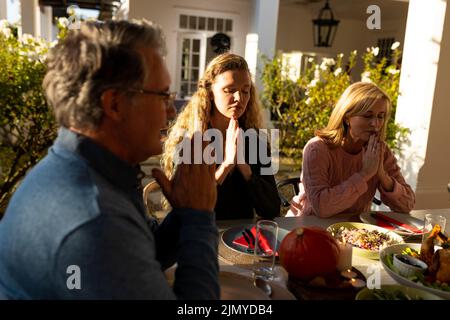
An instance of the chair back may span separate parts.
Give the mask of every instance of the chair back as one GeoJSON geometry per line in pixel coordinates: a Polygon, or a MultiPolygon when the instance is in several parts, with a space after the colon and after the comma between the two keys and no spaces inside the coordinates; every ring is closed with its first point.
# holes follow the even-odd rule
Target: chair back
{"type": "Polygon", "coordinates": [[[155,213],[160,210],[161,210],[160,200],[160,196],[156,196],[154,197],[151,195],[157,191],[160,191],[160,187],[158,183],[154,180],[153,180],[146,185],[143,190],[143,201],[146,207],[147,211],[148,214],[153,217],[156,218],[155,213]]]}
{"type": "Polygon", "coordinates": [[[300,177],[294,177],[278,181],[276,184],[279,197],[281,201],[282,206],[285,207],[289,207],[290,205],[290,201],[295,194],[296,196],[299,192],[299,189],[300,177]]]}

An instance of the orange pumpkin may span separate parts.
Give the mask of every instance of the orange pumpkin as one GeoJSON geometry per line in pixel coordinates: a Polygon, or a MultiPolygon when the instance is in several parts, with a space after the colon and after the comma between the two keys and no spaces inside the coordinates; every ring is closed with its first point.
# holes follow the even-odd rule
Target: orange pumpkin
{"type": "Polygon", "coordinates": [[[326,230],[310,227],[298,228],[290,232],[283,240],[280,245],[279,252],[280,261],[282,265],[287,271],[289,275],[302,280],[308,280],[318,276],[323,276],[335,270],[338,262],[340,251],[339,247],[336,241],[326,230]]]}

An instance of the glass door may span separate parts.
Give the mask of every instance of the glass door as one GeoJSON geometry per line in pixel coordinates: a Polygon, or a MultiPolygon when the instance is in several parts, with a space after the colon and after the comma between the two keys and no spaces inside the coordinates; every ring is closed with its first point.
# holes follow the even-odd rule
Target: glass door
{"type": "Polygon", "coordinates": [[[179,93],[181,98],[189,98],[197,89],[198,80],[200,79],[204,70],[205,66],[206,40],[204,36],[200,34],[184,33],[180,35],[179,42],[179,59],[181,59],[180,64],[179,62],[180,70],[178,80],[179,93]]]}

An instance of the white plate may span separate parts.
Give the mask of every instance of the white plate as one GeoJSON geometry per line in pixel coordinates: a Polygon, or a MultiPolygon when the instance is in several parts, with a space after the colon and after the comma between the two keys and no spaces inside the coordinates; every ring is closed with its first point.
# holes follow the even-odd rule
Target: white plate
{"type": "MultiPolygon", "coordinates": [[[[419,219],[415,218],[408,214],[395,212],[379,212],[390,217],[398,221],[415,227],[418,229],[423,229],[423,221],[419,219]]],[[[374,212],[365,212],[361,213],[359,217],[362,222],[373,225],[377,226],[377,220],[370,215],[374,212]]],[[[414,234],[410,232],[405,231],[401,229],[391,229],[385,228],[396,233],[402,236],[422,237],[422,234],[414,234]]]]}
{"type": "Polygon", "coordinates": [[[399,244],[391,246],[385,248],[380,251],[380,260],[383,267],[390,276],[396,281],[400,284],[411,287],[427,291],[436,295],[442,297],[446,299],[450,299],[450,292],[437,289],[426,286],[420,283],[415,282],[404,277],[398,274],[389,267],[386,262],[387,256],[391,254],[397,254],[402,253],[403,249],[410,248],[420,252],[421,244],[411,243],[407,243],[403,244],[399,244]]]}
{"type": "MultiPolygon", "coordinates": [[[[348,229],[365,229],[371,231],[377,230],[378,232],[387,234],[390,238],[398,243],[404,243],[403,238],[399,235],[384,228],[379,227],[371,224],[366,224],[354,222],[343,222],[337,223],[332,225],[327,228],[327,231],[333,234],[336,231],[341,227],[344,227],[348,229]]],[[[353,246],[353,251],[356,255],[374,260],[379,259],[379,251],[374,251],[353,246]]]]}

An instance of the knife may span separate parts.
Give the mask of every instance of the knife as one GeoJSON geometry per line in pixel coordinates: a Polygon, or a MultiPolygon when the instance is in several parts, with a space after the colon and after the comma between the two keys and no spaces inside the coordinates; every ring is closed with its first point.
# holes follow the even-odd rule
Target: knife
{"type": "Polygon", "coordinates": [[[250,247],[254,246],[252,241],[249,237],[245,232],[242,232],[242,234],[244,238],[248,245],[248,250],[252,250],[252,248],[250,247]]]}
{"type": "Polygon", "coordinates": [[[381,220],[389,224],[390,225],[402,230],[409,232],[409,233],[418,234],[418,235],[423,234],[423,232],[417,228],[413,226],[400,222],[388,216],[382,214],[378,212],[375,212],[370,215],[376,219],[381,220]]]}
{"type": "Polygon", "coordinates": [[[247,228],[245,228],[244,231],[251,240],[254,245],[255,250],[257,245],[259,249],[259,250],[263,252],[264,252],[264,251],[259,243],[256,243],[255,235],[247,228]]]}
{"type": "Polygon", "coordinates": [[[383,221],[385,223],[390,226],[394,228],[394,232],[395,230],[399,230],[404,231],[412,235],[417,234],[399,225],[395,224],[383,219],[383,218],[378,217],[374,214],[371,214],[374,219],[383,221]]]}

